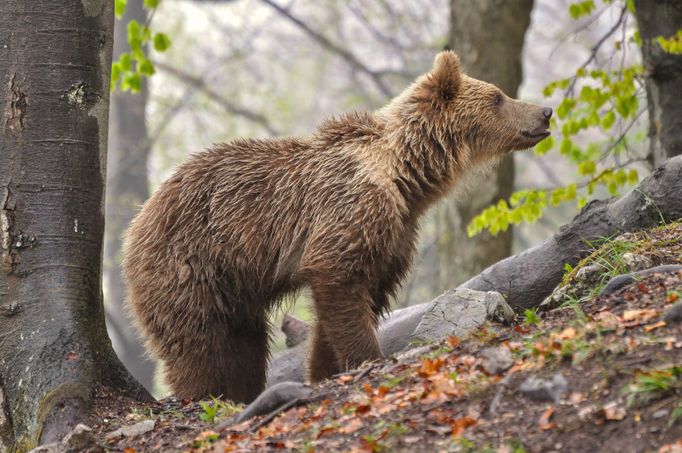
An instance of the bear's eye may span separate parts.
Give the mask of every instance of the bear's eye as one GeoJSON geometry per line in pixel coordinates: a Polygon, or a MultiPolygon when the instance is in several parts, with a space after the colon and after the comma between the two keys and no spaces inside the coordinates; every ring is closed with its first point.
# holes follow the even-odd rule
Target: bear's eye
{"type": "Polygon", "coordinates": [[[503,97],[500,93],[496,94],[493,101],[495,106],[500,106],[503,101],[503,97]]]}

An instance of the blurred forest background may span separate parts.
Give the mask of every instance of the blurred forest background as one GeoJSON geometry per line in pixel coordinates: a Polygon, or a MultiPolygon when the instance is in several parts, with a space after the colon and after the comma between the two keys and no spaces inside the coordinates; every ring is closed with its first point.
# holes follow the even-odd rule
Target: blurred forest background
{"type": "MultiPolygon", "coordinates": [[[[105,262],[105,298],[108,326],[116,351],[137,378],[148,388],[152,388],[155,364],[145,358],[122,308],[126,291],[120,277],[121,239],[129,222],[145,199],[189,154],[241,136],[258,137],[310,134],[325,117],[352,110],[377,109],[430,67],[436,53],[448,45],[460,55],[466,73],[498,85],[510,96],[556,108],[562,98],[560,91],[546,100],[541,92],[548,83],[571,76],[585,61],[604,69],[638,62],[642,55],[636,47],[614,50],[616,41],[624,42],[636,24],[624,22],[623,3],[597,3],[597,11],[576,21],[569,12],[570,0],[427,0],[319,1],[301,0],[163,1],[149,18],[141,0],[128,0],[126,15],[116,23],[115,55],[127,51],[126,24],[131,18],[165,32],[173,42],[166,53],[150,53],[157,72],[143,83],[139,94],[122,93],[119,89],[112,95],[106,211],[105,262]]],[[[469,240],[465,226],[481,209],[520,188],[559,187],[577,179],[576,169],[555,152],[539,157],[530,152],[518,153],[489,176],[475,178],[469,191],[458,192],[429,213],[422,224],[419,252],[413,270],[393,308],[428,301],[463,282],[498,260],[542,241],[578,212],[574,202],[549,210],[537,223],[515,227],[495,237],[485,232],[469,240]]],[[[646,108],[631,124],[618,124],[612,135],[629,135],[630,155],[641,156],[640,176],[647,174],[646,108]]],[[[587,143],[602,140],[599,130],[588,130],[575,140],[587,143]]],[[[307,318],[307,297],[304,293],[295,303],[296,316],[307,318]]],[[[281,311],[273,315],[274,333],[278,333],[281,311]]],[[[283,342],[275,335],[276,350],[283,342]]]]}

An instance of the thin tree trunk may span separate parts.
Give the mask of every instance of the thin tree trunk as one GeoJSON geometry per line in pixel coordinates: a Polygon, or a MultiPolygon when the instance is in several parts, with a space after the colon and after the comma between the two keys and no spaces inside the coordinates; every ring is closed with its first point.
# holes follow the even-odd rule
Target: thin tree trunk
{"type": "Polygon", "coordinates": [[[101,383],[128,389],[140,396],[144,395],[115,357],[105,330],[101,285],[104,185],[105,180],[109,79],[113,34],[113,2],[89,0],[45,0],[38,5],[22,0],[5,0],[0,7],[0,185],[0,236],[2,247],[0,288],[0,450],[22,451],[38,444],[58,439],[88,412],[94,388],[101,383]]]}
{"type": "MultiPolygon", "coordinates": [[[[522,52],[525,33],[529,25],[533,0],[451,0],[451,18],[450,47],[459,55],[464,71],[471,76],[495,84],[511,97],[516,96],[517,90],[522,81],[522,52]]],[[[473,238],[467,238],[466,228],[471,219],[491,203],[510,196],[514,185],[514,164],[512,154],[501,163],[498,168],[485,178],[476,178],[476,190],[468,190],[464,196],[456,195],[441,206],[438,220],[445,223],[441,229],[445,235],[440,238],[438,249],[438,279],[440,290],[458,285],[492,264],[510,255],[512,248],[512,230],[493,236],[485,232],[473,238]]]]}
{"type": "MultiPolygon", "coordinates": [[[[110,327],[115,324],[119,329],[110,329],[116,351],[120,358],[136,379],[148,389],[152,389],[155,370],[154,361],[145,356],[145,350],[124,314],[125,287],[120,270],[122,237],[138,208],[149,196],[147,169],[147,163],[150,151],[150,146],[145,116],[148,94],[148,84],[144,78],[140,92],[136,94],[124,93],[118,90],[111,97],[111,108],[108,161],[105,241],[104,252],[105,300],[107,304],[107,321],[110,327]]],[[[126,14],[121,20],[117,20],[114,29],[114,59],[128,50],[126,26],[130,20],[146,23],[146,14],[141,0],[128,0],[126,14]]]]}
{"type": "Polygon", "coordinates": [[[642,50],[650,123],[650,148],[649,159],[654,166],[659,166],[665,159],[682,154],[682,85],[682,55],[676,55],[664,52],[655,39],[660,36],[667,38],[674,36],[682,27],[682,3],[678,0],[635,0],[635,12],[641,37],[643,42],[642,50]]]}

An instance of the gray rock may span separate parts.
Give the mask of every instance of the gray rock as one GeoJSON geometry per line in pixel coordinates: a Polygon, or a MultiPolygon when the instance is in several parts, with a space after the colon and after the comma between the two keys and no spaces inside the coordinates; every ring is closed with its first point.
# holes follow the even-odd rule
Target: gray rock
{"type": "Polygon", "coordinates": [[[602,296],[608,295],[613,293],[643,277],[657,273],[667,273],[678,272],[682,270],[682,265],[663,265],[649,268],[635,272],[619,275],[612,278],[602,289],[599,295],[602,296]]]}
{"type": "Polygon", "coordinates": [[[54,442],[42,445],[41,445],[29,451],[29,453],[63,453],[60,442],[54,442]]]}
{"type": "Polygon", "coordinates": [[[652,418],[655,419],[659,419],[663,418],[667,416],[669,412],[668,409],[667,409],[663,408],[665,409],[660,409],[656,411],[652,414],[652,418]]]}
{"type": "Polygon", "coordinates": [[[492,375],[496,375],[508,369],[513,365],[514,361],[510,350],[504,347],[491,347],[483,350],[481,353],[483,360],[482,366],[487,373],[492,375]]]}
{"type": "Polygon", "coordinates": [[[567,392],[568,384],[565,378],[560,374],[555,374],[550,380],[532,376],[528,378],[519,386],[519,390],[522,395],[536,401],[547,401],[557,403],[559,403],[562,395],[567,392]]]}
{"type": "Polygon", "coordinates": [[[379,329],[377,337],[383,354],[387,356],[391,356],[407,348],[410,344],[411,338],[413,333],[419,324],[425,312],[428,310],[431,303],[423,303],[394,311],[380,323],[379,329]]]}
{"type": "Polygon", "coordinates": [[[488,319],[495,319],[511,321],[514,315],[513,311],[506,303],[501,294],[493,291],[483,292],[463,288],[454,290],[448,290],[432,302],[430,306],[421,319],[412,336],[413,340],[432,342],[444,339],[452,335],[462,337],[478,328],[488,319]]]}
{"type": "Polygon", "coordinates": [[[666,323],[671,324],[682,323],[682,301],[679,301],[666,309],[663,319],[666,323]]]}
{"type": "Polygon", "coordinates": [[[299,399],[309,398],[312,392],[310,387],[298,382],[282,382],[268,388],[260,394],[257,398],[238,414],[220,423],[217,428],[219,430],[230,425],[240,423],[255,416],[268,414],[290,402],[299,399]]]}
{"type": "Polygon", "coordinates": [[[63,451],[66,453],[78,453],[96,445],[96,441],[91,428],[83,424],[78,424],[62,441],[63,451]]]}
{"type": "Polygon", "coordinates": [[[625,252],[622,256],[624,263],[629,270],[633,271],[637,271],[653,267],[653,261],[648,257],[644,255],[637,254],[629,252],[625,252]]]}
{"type": "Polygon", "coordinates": [[[282,332],[286,334],[286,339],[285,343],[288,348],[291,348],[300,344],[308,338],[310,330],[310,326],[305,322],[288,313],[286,313],[283,318],[281,328],[282,332]]]}
{"type": "Polygon", "coordinates": [[[96,441],[91,429],[87,426],[83,424],[79,424],[71,431],[59,442],[53,442],[39,446],[30,451],[30,453],[79,453],[92,447],[96,446],[96,441]]]}
{"type": "Polygon", "coordinates": [[[133,425],[122,427],[106,435],[105,438],[107,440],[115,439],[121,437],[132,437],[144,434],[154,429],[155,425],[155,420],[147,419],[149,420],[144,420],[133,425]]]}
{"type": "Polygon", "coordinates": [[[592,264],[580,268],[576,273],[574,278],[566,285],[561,284],[554,289],[551,294],[544,299],[540,305],[543,309],[553,309],[559,307],[563,303],[570,298],[576,298],[578,299],[591,291],[601,276],[607,269],[599,264],[592,264]]]}

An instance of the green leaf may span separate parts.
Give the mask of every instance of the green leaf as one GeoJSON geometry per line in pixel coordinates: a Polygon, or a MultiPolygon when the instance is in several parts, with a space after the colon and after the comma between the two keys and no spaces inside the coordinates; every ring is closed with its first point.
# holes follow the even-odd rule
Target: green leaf
{"type": "Polygon", "coordinates": [[[588,116],[587,121],[590,126],[597,126],[599,123],[599,118],[598,114],[596,110],[592,110],[588,116]]]}
{"type": "Polygon", "coordinates": [[[131,92],[136,93],[140,91],[141,87],[141,77],[139,73],[132,73],[132,72],[125,75],[121,83],[121,89],[124,91],[130,90],[131,92]]]}
{"type": "Polygon", "coordinates": [[[600,122],[603,129],[607,130],[611,128],[613,125],[616,119],[615,113],[613,111],[609,111],[607,114],[602,117],[600,122]]]}
{"type": "Polygon", "coordinates": [[[115,9],[115,14],[116,18],[121,19],[122,17],[125,13],[127,4],[127,0],[116,0],[114,1],[115,9]]]}
{"type": "Polygon", "coordinates": [[[155,69],[153,65],[149,59],[145,58],[139,64],[138,69],[140,73],[146,76],[150,76],[154,74],[155,73],[155,69]]]}
{"type": "Polygon", "coordinates": [[[591,175],[595,173],[596,171],[596,164],[593,160],[589,160],[587,161],[581,162],[578,167],[578,173],[581,175],[591,175]]]}
{"type": "Polygon", "coordinates": [[[608,183],[607,187],[608,191],[611,196],[614,196],[618,194],[618,188],[617,184],[613,181],[609,183],[608,183]]]}
{"type": "Polygon", "coordinates": [[[575,105],[576,101],[571,98],[565,98],[560,104],[557,109],[557,115],[559,119],[563,119],[567,117],[569,113],[575,105]]]}
{"type": "Polygon", "coordinates": [[[111,80],[114,84],[119,80],[121,71],[120,64],[121,63],[115,62],[113,64],[112,62],[111,73],[111,80]]]}
{"type": "Polygon", "coordinates": [[[154,47],[156,51],[162,52],[166,50],[171,46],[171,42],[167,35],[163,33],[159,32],[154,35],[153,42],[154,47]]]}
{"type": "Polygon", "coordinates": [[[141,33],[141,28],[139,23],[135,20],[131,20],[127,25],[127,32],[128,42],[132,52],[140,48],[142,44],[141,33]]]}
{"type": "Polygon", "coordinates": [[[576,5],[575,3],[569,6],[569,12],[572,18],[577,20],[580,16],[581,12],[580,8],[577,3],[576,5]]]}
{"type": "Polygon", "coordinates": [[[149,9],[153,9],[157,7],[160,3],[160,0],[144,0],[143,3],[144,7],[148,8],[149,9]]]}
{"type": "Polygon", "coordinates": [[[626,3],[628,11],[630,14],[634,14],[635,12],[635,8],[634,1],[632,0],[627,0],[626,3]]]}
{"type": "Polygon", "coordinates": [[[572,142],[569,138],[566,137],[565,136],[560,145],[560,153],[563,155],[568,155],[571,151],[573,147],[573,143],[572,142]]]}
{"type": "Polygon", "coordinates": [[[554,136],[550,136],[545,139],[541,141],[534,147],[534,151],[536,155],[543,155],[545,154],[553,147],[554,143],[554,136]]]}
{"type": "Polygon", "coordinates": [[[628,179],[625,170],[620,169],[614,175],[616,184],[620,186],[624,185],[627,181],[628,179]]]}
{"type": "Polygon", "coordinates": [[[631,185],[635,185],[637,184],[639,180],[638,173],[636,169],[630,169],[628,173],[628,181],[631,185]]]}
{"type": "Polygon", "coordinates": [[[120,67],[121,72],[127,72],[131,70],[132,68],[132,60],[129,54],[128,53],[124,53],[119,56],[119,58],[118,63],[120,67]]]}

